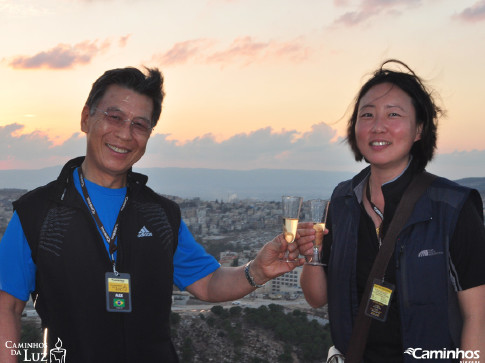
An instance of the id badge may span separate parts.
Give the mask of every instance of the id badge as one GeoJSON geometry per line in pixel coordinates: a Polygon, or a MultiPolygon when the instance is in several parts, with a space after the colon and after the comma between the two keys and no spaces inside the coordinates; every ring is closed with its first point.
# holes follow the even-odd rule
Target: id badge
{"type": "Polygon", "coordinates": [[[386,321],[388,313],[392,295],[395,289],[395,286],[379,279],[374,279],[371,295],[367,303],[365,314],[372,318],[383,322],[386,321]]]}
{"type": "Polygon", "coordinates": [[[117,275],[112,272],[106,272],[105,276],[106,294],[106,307],[108,312],[132,312],[131,299],[131,285],[130,274],[126,273],[120,273],[117,275]]]}

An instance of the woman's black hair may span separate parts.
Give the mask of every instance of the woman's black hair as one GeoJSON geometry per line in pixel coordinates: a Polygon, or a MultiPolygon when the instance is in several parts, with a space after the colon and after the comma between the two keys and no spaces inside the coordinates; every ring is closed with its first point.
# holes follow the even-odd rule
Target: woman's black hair
{"type": "Polygon", "coordinates": [[[384,83],[389,83],[399,88],[411,97],[416,114],[416,124],[422,126],[421,136],[420,140],[416,141],[412,147],[411,153],[419,169],[424,169],[429,161],[432,160],[436,148],[437,136],[437,128],[438,118],[442,113],[441,108],[437,106],[432,96],[432,92],[428,90],[421,79],[413,72],[411,68],[401,61],[394,59],[388,59],[382,63],[379,69],[373,73],[373,75],[361,88],[355,100],[353,112],[348,122],[347,131],[347,140],[355,156],[355,160],[360,161],[364,158],[357,146],[355,127],[357,120],[359,103],[363,96],[374,86],[384,83]],[[394,63],[405,68],[407,72],[395,71],[384,67],[391,63],[394,63]]]}

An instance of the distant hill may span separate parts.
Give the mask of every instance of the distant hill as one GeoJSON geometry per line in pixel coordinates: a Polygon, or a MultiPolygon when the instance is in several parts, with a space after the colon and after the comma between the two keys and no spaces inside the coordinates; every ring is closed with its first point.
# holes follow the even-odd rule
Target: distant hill
{"type": "MultiPolygon", "coordinates": [[[[336,172],[297,170],[281,170],[263,169],[243,171],[214,169],[180,168],[140,168],[134,170],[150,176],[148,185],[158,193],[177,196],[185,198],[196,197],[206,200],[213,200],[217,199],[225,201],[236,198],[240,199],[277,200],[284,194],[302,195],[305,199],[321,197],[322,198],[329,197],[334,187],[341,181],[351,177],[353,173],[345,172],[336,172]]],[[[30,190],[38,186],[44,185],[57,177],[61,167],[51,167],[37,170],[0,170],[0,188],[20,188],[30,190]]]]}
{"type": "Polygon", "coordinates": [[[477,189],[483,196],[485,193],[485,178],[482,178],[475,177],[471,178],[465,178],[457,180],[456,181],[458,184],[466,186],[472,188],[477,189]]]}
{"type": "Polygon", "coordinates": [[[51,181],[57,177],[62,167],[60,165],[55,167],[51,167],[39,169],[19,170],[0,170],[0,188],[11,188],[32,190],[37,187],[45,184],[51,181]]]}
{"type": "MultiPolygon", "coordinates": [[[[148,185],[158,193],[186,198],[199,197],[204,200],[213,200],[217,199],[227,201],[233,199],[279,200],[282,195],[287,194],[299,195],[307,199],[329,197],[337,184],[352,177],[354,173],[348,172],[314,171],[308,170],[257,169],[245,171],[214,169],[180,168],[135,168],[135,170],[149,176],[148,185]]],[[[43,185],[58,177],[61,166],[34,170],[0,170],[0,188],[17,188],[30,190],[38,186],[43,185]]],[[[485,194],[485,178],[465,178],[456,181],[460,184],[475,188],[485,194]]]]}
{"type": "Polygon", "coordinates": [[[213,169],[156,168],[140,169],[137,170],[149,176],[149,185],[158,192],[185,197],[198,197],[208,200],[213,200],[217,199],[228,200],[235,198],[242,199],[279,200],[284,194],[299,195],[306,199],[313,198],[322,198],[329,197],[335,186],[341,181],[351,177],[353,173],[341,172],[311,171],[305,170],[284,170],[262,169],[244,171],[213,169]]]}

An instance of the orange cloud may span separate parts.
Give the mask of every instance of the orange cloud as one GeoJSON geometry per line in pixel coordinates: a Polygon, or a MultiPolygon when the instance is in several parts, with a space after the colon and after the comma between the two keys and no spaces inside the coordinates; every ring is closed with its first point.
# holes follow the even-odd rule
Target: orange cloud
{"type": "Polygon", "coordinates": [[[171,65],[184,64],[190,62],[194,62],[210,64],[242,64],[247,65],[251,63],[260,62],[277,59],[278,61],[287,59],[292,62],[299,62],[308,58],[309,53],[309,49],[300,38],[284,42],[270,41],[266,42],[256,41],[247,35],[246,37],[237,38],[229,45],[221,50],[214,49],[215,41],[207,39],[197,39],[176,43],[171,49],[164,53],[159,55],[155,55],[153,58],[163,65],[171,65]]]}
{"type": "Polygon", "coordinates": [[[465,9],[459,14],[454,17],[458,19],[467,22],[473,22],[471,23],[483,21],[485,20],[485,0],[482,0],[477,2],[473,5],[472,6],[465,9]]]}
{"type": "MultiPolygon", "coordinates": [[[[56,69],[70,69],[77,65],[87,64],[91,62],[94,57],[105,52],[111,47],[112,41],[107,39],[98,45],[98,40],[92,41],[86,41],[73,45],[65,44],[61,43],[49,50],[40,52],[32,56],[16,56],[8,63],[13,69],[37,69],[41,68],[56,69]]],[[[119,38],[119,45],[124,47],[129,37],[129,35],[119,38]]]]}

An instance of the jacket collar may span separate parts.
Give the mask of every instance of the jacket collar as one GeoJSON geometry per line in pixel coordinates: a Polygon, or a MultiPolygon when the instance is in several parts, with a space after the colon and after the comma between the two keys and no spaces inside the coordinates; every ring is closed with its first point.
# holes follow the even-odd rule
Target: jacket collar
{"type": "MultiPolygon", "coordinates": [[[[418,168],[417,164],[411,160],[411,162],[399,177],[383,185],[382,187],[386,202],[386,206],[387,226],[390,222],[389,217],[393,217],[394,213],[403,194],[406,189],[415,175],[424,170],[418,168]]],[[[407,222],[405,228],[410,225],[428,220],[432,217],[432,210],[431,201],[425,192],[423,196],[418,200],[412,215],[407,222]]],[[[370,165],[361,171],[360,173],[353,177],[349,186],[346,192],[346,197],[355,197],[359,204],[362,202],[363,192],[370,174],[370,165]]]]}
{"type": "Polygon", "coordinates": [[[347,196],[352,198],[353,194],[356,197],[359,204],[362,202],[363,191],[365,187],[367,181],[370,175],[370,166],[369,166],[364,169],[358,174],[352,178],[350,185],[350,187],[347,191],[347,196]]]}

